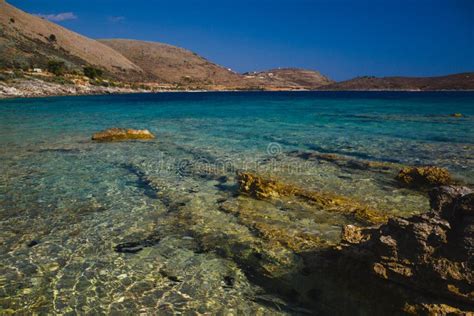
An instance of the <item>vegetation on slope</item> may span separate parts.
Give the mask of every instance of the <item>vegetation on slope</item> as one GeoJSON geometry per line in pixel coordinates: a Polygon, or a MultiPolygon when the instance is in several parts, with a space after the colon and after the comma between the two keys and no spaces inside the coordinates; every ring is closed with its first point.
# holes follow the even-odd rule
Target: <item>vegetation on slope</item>
{"type": "Polygon", "coordinates": [[[0,0],[0,68],[28,69],[35,68],[47,69],[48,63],[52,60],[63,62],[66,70],[73,71],[81,71],[84,66],[92,65],[105,70],[110,76],[118,78],[138,78],[143,71],[119,53],[109,47],[98,42],[68,30],[58,25],[41,18],[26,13],[0,0]]]}

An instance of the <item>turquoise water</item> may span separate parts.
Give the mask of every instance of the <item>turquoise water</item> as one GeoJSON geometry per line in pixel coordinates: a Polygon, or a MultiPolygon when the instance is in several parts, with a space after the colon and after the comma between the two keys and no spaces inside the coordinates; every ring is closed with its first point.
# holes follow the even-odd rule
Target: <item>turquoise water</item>
{"type": "MultiPolygon", "coordinates": [[[[353,218],[299,201],[284,200],[260,201],[238,194],[235,177],[236,170],[247,170],[259,175],[270,176],[307,190],[337,194],[370,206],[389,216],[406,216],[424,211],[429,207],[425,193],[402,188],[392,179],[402,165],[434,165],[448,168],[458,183],[474,184],[474,93],[377,93],[321,92],[257,93],[173,93],[4,100],[0,101],[0,312],[115,313],[185,313],[190,312],[267,314],[310,313],[313,309],[304,300],[268,285],[292,283],[283,277],[291,272],[295,281],[303,278],[301,250],[287,244],[284,240],[296,240],[302,235],[321,240],[321,247],[338,243],[342,225],[358,223],[353,218]],[[111,127],[148,129],[158,137],[151,141],[96,143],[89,140],[93,133],[111,127]],[[306,159],[304,153],[337,154],[340,160],[306,159]],[[131,242],[143,249],[133,253],[118,252],[116,246],[131,242]],[[359,163],[368,161],[386,163],[387,168],[364,168],[359,163]],[[450,113],[463,113],[465,118],[450,117],[450,113]]],[[[305,286],[293,285],[298,293],[305,291],[305,286]]],[[[319,246],[308,244],[304,252],[319,246]]]]}

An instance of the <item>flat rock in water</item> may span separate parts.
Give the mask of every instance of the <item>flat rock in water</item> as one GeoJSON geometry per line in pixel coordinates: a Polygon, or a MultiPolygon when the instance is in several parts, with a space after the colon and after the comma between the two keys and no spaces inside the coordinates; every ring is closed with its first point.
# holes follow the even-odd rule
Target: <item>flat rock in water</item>
{"type": "Polygon", "coordinates": [[[99,141],[113,141],[136,140],[146,140],[153,139],[156,137],[147,129],[143,130],[139,130],[119,128],[111,128],[106,130],[96,133],[92,136],[92,140],[99,141]]]}

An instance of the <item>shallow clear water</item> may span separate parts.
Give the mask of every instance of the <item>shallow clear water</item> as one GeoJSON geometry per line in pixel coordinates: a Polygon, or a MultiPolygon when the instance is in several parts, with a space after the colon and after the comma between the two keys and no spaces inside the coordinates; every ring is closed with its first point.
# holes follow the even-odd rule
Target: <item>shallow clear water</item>
{"type": "Polygon", "coordinates": [[[358,93],[300,92],[293,93],[172,93],[137,95],[70,97],[0,101],[0,312],[112,313],[121,311],[151,313],[205,312],[264,314],[310,312],[304,303],[269,286],[275,279],[287,284],[286,275],[292,275],[296,282],[303,277],[300,252],[337,243],[342,225],[358,222],[352,218],[300,201],[288,199],[261,201],[237,194],[235,170],[246,170],[275,178],[310,191],[335,193],[368,205],[387,215],[408,216],[428,209],[426,194],[398,187],[393,178],[401,165],[434,165],[448,168],[459,182],[470,185],[474,184],[474,93],[358,93]],[[143,142],[94,143],[89,138],[94,132],[110,127],[147,128],[157,136],[155,140],[143,142]],[[300,153],[338,153],[345,162],[305,159],[300,153]],[[127,242],[140,242],[144,249],[133,254],[116,252],[115,246],[127,242]],[[356,163],[366,161],[388,163],[385,169],[362,168],[356,163]],[[306,244],[301,248],[288,242],[302,239],[306,244]],[[463,118],[449,117],[456,112],[465,114],[463,118]],[[310,243],[313,237],[321,242],[310,243]]]}

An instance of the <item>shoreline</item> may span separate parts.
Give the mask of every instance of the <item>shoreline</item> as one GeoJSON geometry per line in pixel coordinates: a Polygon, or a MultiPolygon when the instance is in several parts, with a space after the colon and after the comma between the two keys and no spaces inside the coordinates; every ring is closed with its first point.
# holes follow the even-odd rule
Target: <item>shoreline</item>
{"type": "Polygon", "coordinates": [[[53,97],[92,96],[109,95],[162,93],[185,93],[240,92],[412,92],[416,93],[425,92],[474,92],[474,89],[462,90],[431,90],[409,89],[357,89],[352,90],[312,89],[254,89],[201,89],[197,90],[187,89],[180,90],[176,89],[158,89],[154,90],[146,89],[139,89],[120,87],[109,87],[89,85],[58,84],[35,79],[37,80],[22,80],[18,81],[13,84],[4,82],[0,82],[0,100],[40,98],[53,97]]]}

